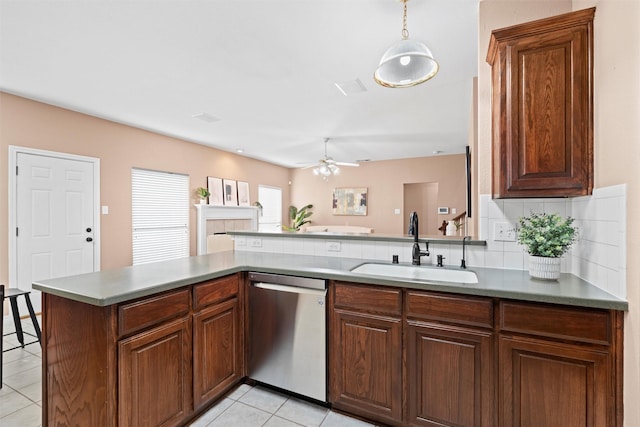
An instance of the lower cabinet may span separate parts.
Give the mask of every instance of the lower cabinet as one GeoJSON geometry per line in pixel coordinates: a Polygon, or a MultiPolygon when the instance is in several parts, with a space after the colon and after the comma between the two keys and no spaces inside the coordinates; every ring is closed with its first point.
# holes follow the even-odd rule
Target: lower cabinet
{"type": "Polygon", "coordinates": [[[555,425],[566,427],[577,426],[614,426],[608,420],[607,404],[609,385],[609,355],[605,353],[570,345],[552,344],[524,338],[512,338],[502,337],[500,343],[501,425],[528,427],[555,425]]]}
{"type": "Polygon", "coordinates": [[[179,425],[182,420],[192,412],[191,407],[191,323],[189,318],[183,318],[121,341],[118,345],[118,357],[119,365],[118,392],[119,426],[161,426],[165,427],[179,425]]]}
{"type": "Polygon", "coordinates": [[[404,292],[405,300],[405,338],[404,349],[406,361],[405,371],[406,397],[406,425],[427,426],[493,427],[494,423],[493,366],[494,360],[493,299],[468,296],[408,290],[404,292]]]}
{"type": "Polygon", "coordinates": [[[182,426],[230,389],[244,377],[242,296],[241,273],[106,307],[98,307],[44,293],[43,324],[47,330],[43,335],[43,425],[97,426],[104,427],[157,427],[182,426]]]}
{"type": "Polygon", "coordinates": [[[388,425],[477,427],[512,426],[612,427],[622,425],[622,313],[618,311],[526,302],[339,282],[332,282],[330,289],[329,381],[331,402],[334,408],[388,425]]]}
{"type": "Polygon", "coordinates": [[[401,290],[336,283],[331,290],[331,297],[334,310],[330,314],[331,323],[330,350],[330,401],[336,409],[391,425],[400,425],[402,421],[402,347],[401,290]]]}
{"type": "Polygon", "coordinates": [[[605,310],[503,301],[500,304],[499,373],[500,426],[515,426],[528,427],[556,425],[566,427],[612,427],[622,425],[622,354],[622,317],[620,312],[605,310]]]}
{"type": "Polygon", "coordinates": [[[406,359],[407,411],[406,424],[414,426],[493,426],[492,413],[492,356],[493,334],[489,331],[479,331],[453,326],[408,321],[407,326],[406,359]]]}
{"type": "Polygon", "coordinates": [[[209,307],[199,312],[194,315],[194,356],[193,379],[194,405],[197,409],[207,404],[220,396],[243,377],[242,363],[243,359],[241,334],[240,311],[238,298],[232,299],[209,307]]]}

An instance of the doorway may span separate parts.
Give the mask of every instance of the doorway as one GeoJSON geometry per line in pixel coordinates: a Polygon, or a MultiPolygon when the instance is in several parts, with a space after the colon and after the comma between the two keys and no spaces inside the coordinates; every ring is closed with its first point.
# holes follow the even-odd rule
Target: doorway
{"type": "Polygon", "coordinates": [[[403,188],[404,212],[403,226],[404,226],[403,234],[408,233],[409,219],[410,213],[414,211],[418,213],[419,221],[419,233],[421,236],[438,235],[438,227],[437,206],[439,186],[438,182],[427,182],[425,183],[416,183],[404,184],[403,188]]]}
{"type": "MultiPolygon", "coordinates": [[[[100,270],[100,243],[99,190],[100,180],[99,159],[95,158],[21,147],[9,146],[9,286],[31,291],[33,305],[36,312],[41,311],[40,292],[32,289],[32,282],[41,280],[96,271],[100,270]]],[[[20,313],[26,313],[26,307],[20,307],[20,313]]]]}
{"type": "Polygon", "coordinates": [[[282,188],[259,185],[258,192],[258,200],[262,206],[259,218],[259,231],[266,231],[271,232],[280,231],[282,226],[282,188]]]}

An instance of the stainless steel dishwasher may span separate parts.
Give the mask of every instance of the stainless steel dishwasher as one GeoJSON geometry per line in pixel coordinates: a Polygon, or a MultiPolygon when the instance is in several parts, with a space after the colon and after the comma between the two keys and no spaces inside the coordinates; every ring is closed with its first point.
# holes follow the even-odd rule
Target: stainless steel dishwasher
{"type": "Polygon", "coordinates": [[[249,301],[248,308],[249,314],[248,371],[249,377],[257,381],[321,401],[327,402],[326,349],[326,280],[250,272],[249,274],[250,286],[248,292],[249,301]]]}

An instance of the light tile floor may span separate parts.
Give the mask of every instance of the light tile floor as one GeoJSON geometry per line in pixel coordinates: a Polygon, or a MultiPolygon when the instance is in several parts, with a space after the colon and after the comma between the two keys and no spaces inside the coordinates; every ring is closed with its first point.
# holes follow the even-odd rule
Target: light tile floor
{"type": "Polygon", "coordinates": [[[218,403],[206,413],[192,423],[190,427],[253,427],[257,426],[272,427],[289,427],[310,426],[333,427],[373,427],[373,425],[332,411],[327,408],[259,386],[253,387],[244,383],[237,388],[218,403]]]}
{"type": "MultiPolygon", "coordinates": [[[[3,386],[0,390],[0,427],[36,427],[41,425],[41,380],[42,376],[41,357],[41,349],[37,343],[3,353],[3,375],[2,382],[3,386]]],[[[7,349],[19,345],[16,335],[2,336],[3,342],[3,349],[7,349]]],[[[4,334],[14,332],[15,328],[11,316],[4,316],[4,334]]],[[[35,334],[31,320],[26,318],[22,323],[23,331],[35,334]]],[[[35,340],[35,338],[25,334],[25,342],[28,343],[35,340]]]]}
{"type": "MultiPolygon", "coordinates": [[[[333,427],[372,427],[373,425],[332,411],[327,408],[259,386],[253,387],[243,383],[230,393],[207,412],[192,423],[190,427],[289,427],[310,426],[333,427]]],[[[3,387],[0,391],[0,427],[41,427],[41,347],[35,343],[21,348],[3,353],[3,387]]],[[[18,345],[15,334],[3,338],[5,349],[18,345]]],[[[14,328],[12,318],[4,316],[4,333],[14,332],[14,328]]],[[[21,324],[26,332],[34,333],[30,319],[24,319],[21,324]]],[[[29,342],[34,339],[26,334],[25,341],[29,342]]]]}

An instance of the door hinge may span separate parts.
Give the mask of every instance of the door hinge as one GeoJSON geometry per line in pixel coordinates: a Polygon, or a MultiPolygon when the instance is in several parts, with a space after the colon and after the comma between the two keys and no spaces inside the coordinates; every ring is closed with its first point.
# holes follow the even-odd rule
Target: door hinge
{"type": "Polygon", "coordinates": [[[18,227],[16,227],[16,236],[17,238],[19,234],[18,227]]]}
{"type": "Polygon", "coordinates": [[[15,172],[17,177],[18,173],[18,167],[16,164],[16,171],[15,172]]]}

